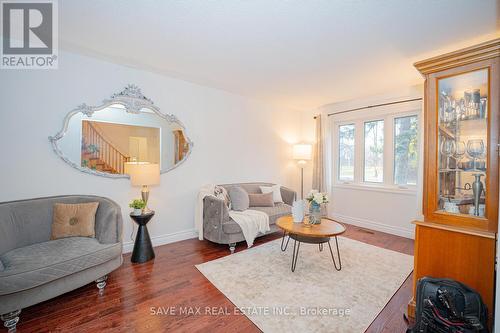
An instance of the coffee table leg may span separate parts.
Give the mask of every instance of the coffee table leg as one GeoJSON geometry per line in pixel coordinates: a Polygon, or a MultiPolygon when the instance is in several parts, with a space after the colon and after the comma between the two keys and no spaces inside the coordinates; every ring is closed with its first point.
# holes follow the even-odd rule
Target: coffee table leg
{"type": "Polygon", "coordinates": [[[322,252],[323,250],[323,243],[319,243],[319,251],[322,252]]]}
{"type": "Polygon", "coordinates": [[[283,236],[281,244],[281,250],[284,251],[287,249],[288,243],[290,239],[289,235],[285,246],[284,248],[283,246],[286,235],[286,233],[284,230],[283,235],[283,236]]]}
{"type": "Polygon", "coordinates": [[[294,239],[294,244],[293,251],[292,262],[291,271],[294,272],[295,270],[298,257],[299,251],[300,246],[301,242],[294,239]],[[297,244],[298,242],[298,246],[297,244]]]}
{"type": "Polygon", "coordinates": [[[341,259],[340,254],[337,237],[335,236],[336,247],[338,260],[339,262],[339,266],[338,268],[336,262],[331,246],[330,241],[328,241],[328,243],[332,259],[334,266],[337,271],[340,271],[342,267],[341,259]]]}

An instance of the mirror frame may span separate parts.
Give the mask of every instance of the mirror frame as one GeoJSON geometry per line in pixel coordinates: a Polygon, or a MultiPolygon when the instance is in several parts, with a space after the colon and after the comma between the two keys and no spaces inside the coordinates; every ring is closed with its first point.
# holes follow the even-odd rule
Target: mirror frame
{"type": "Polygon", "coordinates": [[[132,84],[128,84],[121,92],[113,94],[109,99],[104,99],[100,105],[96,106],[87,105],[85,102],[81,104],[67,114],[64,119],[62,128],[57,134],[48,137],[54,152],[65,162],[81,172],[94,175],[110,178],[129,178],[129,175],[123,174],[112,174],[90,169],[79,165],[69,159],[61,150],[58,143],[67,133],[70,118],[79,113],[91,118],[94,113],[116,104],[121,105],[125,108],[125,112],[135,114],[140,113],[142,109],[148,109],[154,112],[156,115],[170,123],[175,123],[183,130],[186,141],[189,145],[189,149],[183,159],[167,169],[161,171],[162,174],[170,171],[181,165],[191,154],[194,144],[187,135],[185,127],[182,122],[178,120],[176,116],[162,113],[158,107],[154,105],[153,101],[143,95],[140,88],[132,84]]]}

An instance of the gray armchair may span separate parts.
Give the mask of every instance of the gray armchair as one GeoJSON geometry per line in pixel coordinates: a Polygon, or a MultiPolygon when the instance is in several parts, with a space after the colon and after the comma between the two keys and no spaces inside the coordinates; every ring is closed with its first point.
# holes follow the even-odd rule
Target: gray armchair
{"type": "Polygon", "coordinates": [[[122,218],[120,206],[110,199],[94,196],[58,196],[0,203],[0,314],[5,326],[12,330],[18,322],[21,309],[47,300],[95,281],[101,293],[106,285],[107,275],[122,264],[122,218]],[[87,202],[99,202],[96,218],[95,231],[96,238],[80,237],[73,237],[51,240],[52,211],[54,203],[84,203],[87,202]]]}
{"type": "MultiPolygon", "coordinates": [[[[223,200],[218,199],[214,197],[205,197],[203,209],[203,228],[204,238],[210,241],[220,244],[228,244],[232,254],[237,243],[245,240],[241,229],[237,223],[229,217],[228,209],[223,200]]],[[[286,187],[281,187],[281,194],[284,202],[277,204],[273,207],[252,207],[251,209],[262,211],[269,215],[270,229],[266,234],[275,232],[279,229],[275,224],[276,220],[282,216],[291,214],[291,206],[296,197],[296,192],[286,187]]],[[[267,183],[242,183],[238,184],[225,184],[220,186],[228,189],[232,186],[240,186],[249,193],[261,193],[260,186],[270,186],[275,184],[267,183]]]]}

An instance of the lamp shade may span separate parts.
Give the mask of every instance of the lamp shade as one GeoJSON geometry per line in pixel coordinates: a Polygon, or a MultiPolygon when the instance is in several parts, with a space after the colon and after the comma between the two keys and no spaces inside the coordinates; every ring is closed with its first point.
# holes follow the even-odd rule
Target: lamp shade
{"type": "Polygon", "coordinates": [[[149,164],[149,162],[125,162],[124,167],[124,174],[130,175],[132,171],[132,167],[133,168],[138,165],[143,164],[149,164]]]}
{"type": "Polygon", "coordinates": [[[312,156],[312,145],[310,144],[295,144],[294,146],[293,144],[293,149],[292,156],[293,154],[293,159],[298,160],[311,160],[312,156]]]}
{"type": "Polygon", "coordinates": [[[131,163],[127,166],[127,170],[130,177],[132,186],[155,185],[160,184],[160,169],[159,164],[147,163],[131,163]]]}

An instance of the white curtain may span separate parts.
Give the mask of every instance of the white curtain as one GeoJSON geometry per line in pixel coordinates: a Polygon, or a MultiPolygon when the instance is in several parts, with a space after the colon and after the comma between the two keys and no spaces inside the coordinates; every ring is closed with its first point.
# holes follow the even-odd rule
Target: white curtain
{"type": "Polygon", "coordinates": [[[317,190],[321,192],[325,192],[326,188],[325,170],[324,153],[324,140],[322,122],[321,115],[317,115],[315,118],[316,127],[315,134],[315,142],[313,152],[313,175],[312,188],[317,190]]]}

